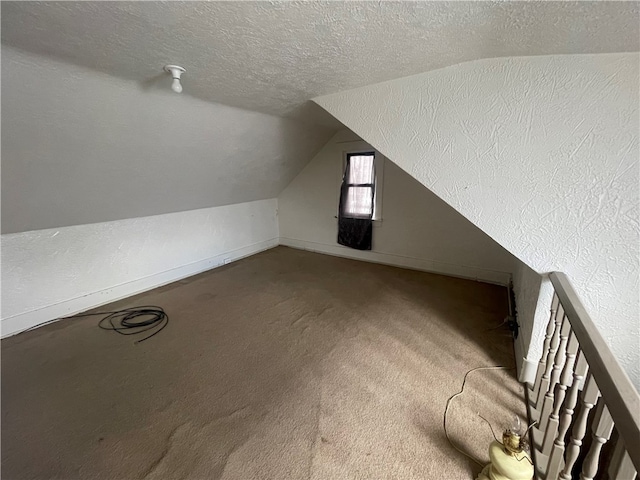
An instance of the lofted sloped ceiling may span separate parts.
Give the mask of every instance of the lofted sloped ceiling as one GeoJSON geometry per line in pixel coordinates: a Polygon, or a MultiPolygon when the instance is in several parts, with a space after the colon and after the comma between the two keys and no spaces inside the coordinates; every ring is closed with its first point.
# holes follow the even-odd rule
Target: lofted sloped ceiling
{"type": "Polygon", "coordinates": [[[184,79],[185,93],[202,99],[280,116],[296,116],[335,125],[335,121],[308,102],[311,98],[481,58],[530,55],[624,52],[634,50],[633,39],[638,39],[637,2],[457,2],[330,2],[217,1],[213,2],[2,2],[2,43],[143,83],[154,82],[165,63],[176,63],[188,68],[184,79]]]}
{"type": "MultiPolygon", "coordinates": [[[[522,57],[480,60],[318,98],[317,102],[360,136],[538,273],[561,271],[568,275],[580,298],[636,384],[640,387],[640,307],[640,229],[639,110],[640,56],[636,51],[619,54],[522,57]]],[[[543,313],[533,332],[540,355],[548,315],[543,313]]],[[[529,334],[534,314],[518,309],[525,339],[529,334]]],[[[629,39],[640,50],[640,38],[629,39]]],[[[538,299],[537,289],[529,294],[538,299]]]]}
{"type": "Polygon", "coordinates": [[[146,90],[133,82],[9,47],[2,46],[2,234],[109,221],[233,204],[276,197],[334,133],[330,128],[199,100],[189,96],[175,94],[170,89],[146,90]]]}
{"type": "Polygon", "coordinates": [[[342,124],[312,102],[311,98],[479,58],[538,54],[623,52],[635,49],[631,39],[638,38],[637,3],[603,2],[1,2],[2,76],[2,233],[9,233],[145,216],[276,197],[342,124]],[[171,62],[185,67],[182,96],[169,91],[170,80],[161,68],[171,62]]]}

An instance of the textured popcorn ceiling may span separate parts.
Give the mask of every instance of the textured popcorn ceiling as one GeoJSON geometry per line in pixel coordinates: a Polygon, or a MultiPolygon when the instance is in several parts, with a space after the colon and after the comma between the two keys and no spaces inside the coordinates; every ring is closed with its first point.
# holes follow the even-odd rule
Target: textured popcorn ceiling
{"type": "Polygon", "coordinates": [[[44,2],[2,2],[2,42],[36,53],[51,55],[60,59],[152,86],[169,87],[169,79],[160,72],[165,63],[178,63],[188,69],[183,81],[185,93],[203,99],[277,115],[291,115],[332,123],[330,117],[308,102],[311,98],[480,58],[525,55],[638,51],[638,2],[204,2],[44,2]]]}
{"type": "Polygon", "coordinates": [[[294,120],[202,101],[173,93],[170,89],[143,91],[133,82],[12,48],[2,47],[2,234],[132,218],[218,206],[276,197],[333,134],[331,129],[294,120]]]}

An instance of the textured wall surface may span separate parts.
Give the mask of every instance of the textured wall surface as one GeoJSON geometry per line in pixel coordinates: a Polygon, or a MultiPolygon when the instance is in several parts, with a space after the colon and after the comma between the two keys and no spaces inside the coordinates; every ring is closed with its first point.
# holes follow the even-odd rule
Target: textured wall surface
{"type": "Polygon", "coordinates": [[[292,120],[205,102],[167,90],[161,91],[145,90],[135,83],[2,46],[2,232],[8,233],[131,218],[277,197],[280,192],[333,134],[333,130],[292,120]]]}
{"type": "Polygon", "coordinates": [[[373,148],[347,129],[335,135],[279,196],[278,203],[281,243],[357,258],[392,263],[399,263],[404,266],[507,284],[518,260],[452,208],[392,162],[385,159],[382,182],[377,185],[377,191],[382,197],[382,220],[373,228],[373,250],[365,253],[337,245],[337,215],[343,158],[345,152],[366,150],[373,148]]]}
{"type": "Polygon", "coordinates": [[[2,334],[6,335],[65,314],[72,313],[172,281],[218,265],[217,258],[223,263],[228,258],[236,258],[236,252],[255,253],[252,248],[263,249],[277,244],[278,228],[276,215],[277,201],[273,199],[155,216],[3,235],[1,255],[2,269],[2,334]],[[56,306],[62,309],[51,317],[51,312],[56,312],[56,306]]]}
{"type": "Polygon", "coordinates": [[[167,90],[170,80],[160,72],[165,63],[176,63],[188,68],[184,78],[185,94],[213,101],[278,115],[309,114],[308,100],[316,96],[418,73],[479,58],[525,55],[635,51],[639,50],[638,2],[372,2],[368,1],[324,2],[253,1],[243,2],[8,2],[2,1],[2,42],[34,52],[54,56],[73,63],[139,82],[157,80],[167,90]]]}
{"type": "Polygon", "coordinates": [[[539,274],[519,260],[513,274],[513,285],[516,303],[517,319],[520,326],[519,335],[515,342],[516,361],[518,366],[519,380],[534,383],[537,367],[537,363],[542,354],[546,326],[549,321],[553,292],[553,288],[547,276],[539,274]]]}
{"type": "MultiPolygon", "coordinates": [[[[567,273],[591,315],[636,384],[640,386],[639,268],[638,150],[639,54],[609,54],[605,55],[549,56],[482,60],[323,97],[316,101],[361,137],[407,171],[538,273],[558,270],[567,273]]],[[[544,327],[535,324],[534,332],[544,327]]]]}

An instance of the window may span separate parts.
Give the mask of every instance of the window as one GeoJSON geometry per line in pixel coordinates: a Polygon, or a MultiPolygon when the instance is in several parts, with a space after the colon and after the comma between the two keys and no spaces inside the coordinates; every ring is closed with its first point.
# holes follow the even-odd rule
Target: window
{"type": "Polygon", "coordinates": [[[338,215],[356,218],[360,216],[367,216],[370,207],[371,189],[373,183],[373,219],[376,224],[382,222],[382,188],[384,172],[384,157],[379,153],[372,150],[370,145],[363,145],[364,148],[349,152],[344,152],[338,173],[338,185],[342,185],[341,195],[345,196],[342,212],[338,211],[338,215]],[[361,182],[367,186],[360,186],[361,182]],[[350,168],[347,173],[347,164],[350,168]]]}
{"type": "Polygon", "coordinates": [[[346,156],[346,164],[344,172],[344,176],[342,210],[342,216],[353,218],[372,218],[375,208],[375,185],[376,181],[375,168],[375,152],[365,152],[363,153],[348,153],[346,156]]]}

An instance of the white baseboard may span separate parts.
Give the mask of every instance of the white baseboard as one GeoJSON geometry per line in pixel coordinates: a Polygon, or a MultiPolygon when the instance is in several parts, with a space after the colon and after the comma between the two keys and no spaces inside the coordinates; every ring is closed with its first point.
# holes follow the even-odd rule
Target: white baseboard
{"type": "Polygon", "coordinates": [[[516,363],[516,367],[518,380],[522,383],[526,383],[532,385],[534,384],[537,371],[537,366],[538,362],[527,358],[525,354],[523,334],[520,334],[517,339],[514,340],[514,346],[516,363]]]}
{"type": "Polygon", "coordinates": [[[182,279],[226,264],[277,246],[279,242],[278,238],[271,239],[222,253],[213,257],[128,282],[62,302],[2,319],[0,326],[1,338],[11,336],[58,318],[72,315],[165,285],[182,279]]]}
{"type": "Polygon", "coordinates": [[[454,265],[440,262],[372,251],[361,251],[338,245],[331,245],[302,240],[280,237],[280,245],[288,246],[293,248],[336,256],[416,270],[490,283],[508,287],[511,277],[510,273],[489,270],[473,267],[454,265]]]}
{"type": "Polygon", "coordinates": [[[213,257],[148,276],[75,298],[2,319],[0,323],[0,338],[8,337],[59,318],[72,315],[159,287],[240,259],[280,245],[336,256],[457,277],[501,285],[508,285],[511,277],[508,273],[455,265],[377,252],[352,250],[339,245],[330,245],[281,237],[264,241],[222,253],[213,257]]]}
{"type": "Polygon", "coordinates": [[[518,373],[518,380],[522,383],[526,383],[530,385],[534,384],[537,371],[537,366],[538,362],[535,362],[527,358],[520,356],[516,356],[517,369],[518,373]]]}

